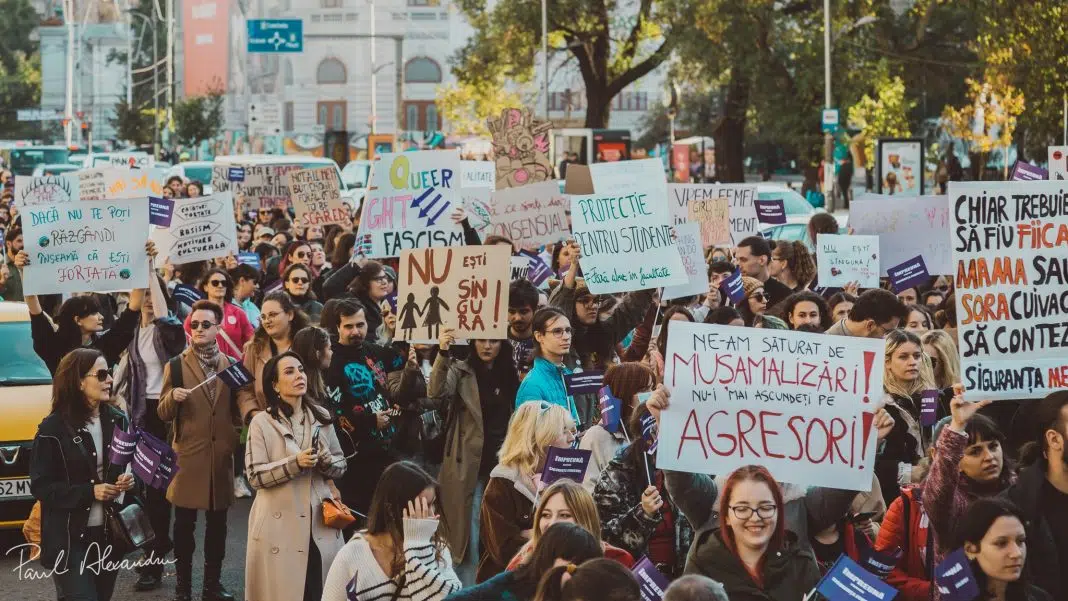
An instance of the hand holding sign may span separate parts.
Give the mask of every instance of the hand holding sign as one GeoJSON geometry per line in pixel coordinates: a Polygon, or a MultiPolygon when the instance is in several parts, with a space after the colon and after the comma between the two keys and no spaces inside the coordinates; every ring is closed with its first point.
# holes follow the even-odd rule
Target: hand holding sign
{"type": "Polygon", "coordinates": [[[649,518],[653,518],[663,505],[663,499],[658,489],[654,486],[650,485],[644,491],[641,498],[641,504],[643,511],[649,518]]]}
{"type": "Polygon", "coordinates": [[[443,351],[448,351],[451,345],[455,343],[455,329],[450,327],[444,326],[443,323],[443,328],[439,336],[439,348],[443,351]]]}

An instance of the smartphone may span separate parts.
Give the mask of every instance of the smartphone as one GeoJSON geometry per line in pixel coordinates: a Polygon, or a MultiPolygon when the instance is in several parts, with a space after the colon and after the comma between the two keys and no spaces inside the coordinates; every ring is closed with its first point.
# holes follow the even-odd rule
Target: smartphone
{"type": "Polygon", "coordinates": [[[312,439],[312,444],[311,448],[313,452],[317,454],[319,451],[319,442],[320,426],[317,425],[313,430],[312,439]]]}
{"type": "Polygon", "coordinates": [[[871,519],[876,516],[878,512],[861,512],[863,513],[856,514],[850,517],[850,521],[854,523],[860,523],[871,519]]]}

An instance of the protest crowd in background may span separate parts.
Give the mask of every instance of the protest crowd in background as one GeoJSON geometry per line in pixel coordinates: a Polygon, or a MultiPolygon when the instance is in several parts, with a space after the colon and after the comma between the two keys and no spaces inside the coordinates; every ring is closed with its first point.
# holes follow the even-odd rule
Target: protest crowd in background
{"type": "Polygon", "coordinates": [[[1068,187],[1057,181],[948,183],[948,196],[856,198],[847,234],[828,213],[815,213],[803,241],[775,242],[758,234],[783,206],[756,199],[754,185],[668,184],[658,160],[570,165],[558,184],[546,159],[517,179],[510,162],[462,161],[455,150],[383,154],[361,207],[340,204],[336,174],[285,170],[258,184],[255,168],[217,164],[212,194],[177,177],[142,195],[88,194],[92,177],[57,178],[16,192],[5,240],[7,271],[1,295],[30,309],[34,349],[54,375],[53,406],[34,442],[31,474],[42,567],[54,568],[57,599],[110,600],[118,574],[73,569],[97,542],[132,557],[173,558],[173,567],[150,562],[138,569],[137,590],[172,588],[175,601],[234,599],[221,580],[228,530],[247,528],[243,598],[250,601],[501,600],[668,600],[798,601],[802,599],[1043,601],[1068,598],[1068,365],[1063,367],[1068,266],[1068,187]],[[252,496],[249,523],[228,519],[228,509],[252,496]],[[199,519],[207,526],[200,549],[192,536],[199,519]],[[151,531],[150,541],[130,530],[131,519],[151,531]],[[906,217],[924,222],[909,232],[896,227],[906,217]],[[193,562],[204,561],[203,581],[193,582],[193,562]]]}

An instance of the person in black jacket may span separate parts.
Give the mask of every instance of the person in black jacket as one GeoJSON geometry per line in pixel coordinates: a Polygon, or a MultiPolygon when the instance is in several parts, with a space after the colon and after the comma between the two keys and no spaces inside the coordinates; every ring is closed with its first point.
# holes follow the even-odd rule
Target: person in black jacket
{"type": "MultiPolygon", "coordinates": [[[[90,599],[108,601],[111,597],[118,572],[103,568],[112,534],[106,530],[105,506],[118,501],[120,495],[132,487],[134,479],[128,473],[114,477],[108,451],[115,426],[128,430],[129,424],[125,414],[109,403],[112,380],[106,359],[99,350],[84,348],[71,350],[60,362],[53,381],[52,411],[40,424],[33,445],[30,473],[32,495],[41,502],[41,563],[47,569],[56,571],[53,575],[67,599],[90,599]]],[[[111,562],[122,558],[112,556],[111,562]]]]}
{"type": "Polygon", "coordinates": [[[1025,568],[1032,582],[1046,591],[1055,599],[1064,599],[1068,591],[1068,449],[1068,391],[1053,392],[1034,407],[1034,423],[1038,426],[1036,440],[1024,446],[1021,452],[1022,464],[1027,466],[1020,470],[1017,482],[1003,494],[1019,507],[1025,520],[1028,550],[1025,568]]]}
{"type": "Polygon", "coordinates": [[[379,341],[378,332],[384,321],[382,303],[389,294],[389,278],[382,264],[377,262],[357,257],[356,262],[350,262],[335,270],[324,284],[323,289],[326,299],[343,298],[355,298],[364,306],[367,325],[366,341],[374,343],[379,341]]]}

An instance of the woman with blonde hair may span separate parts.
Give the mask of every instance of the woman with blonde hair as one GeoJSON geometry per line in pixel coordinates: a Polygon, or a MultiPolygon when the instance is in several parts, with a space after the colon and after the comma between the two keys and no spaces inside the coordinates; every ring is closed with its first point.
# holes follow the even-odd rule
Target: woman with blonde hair
{"type": "Polygon", "coordinates": [[[634,558],[629,552],[609,544],[601,539],[601,522],[593,496],[584,486],[568,479],[560,479],[542,491],[534,514],[531,540],[526,543],[512,559],[507,568],[513,571],[529,560],[541,537],[553,524],[564,522],[577,524],[592,534],[602,546],[605,557],[617,561],[629,569],[634,563],[634,558]]]}
{"type": "Polygon", "coordinates": [[[510,421],[498,458],[498,465],[492,470],[484,493],[480,516],[480,538],[482,542],[482,552],[476,576],[476,582],[483,582],[504,570],[508,562],[533,535],[533,510],[537,500],[541,473],[550,447],[570,448],[574,441],[574,423],[567,408],[545,401],[528,401],[517,408],[510,421]]]}
{"type": "Polygon", "coordinates": [[[924,351],[930,361],[936,386],[941,390],[951,389],[954,384],[961,382],[959,353],[951,335],[941,330],[932,330],[924,334],[921,339],[924,351]]]}

